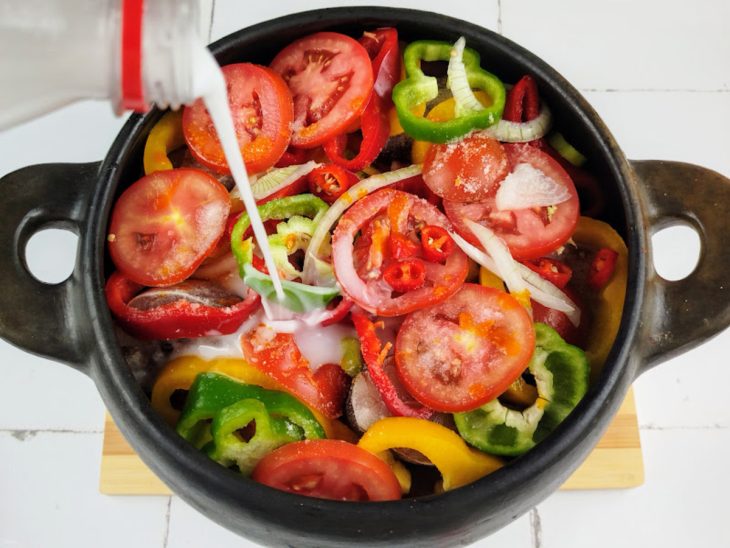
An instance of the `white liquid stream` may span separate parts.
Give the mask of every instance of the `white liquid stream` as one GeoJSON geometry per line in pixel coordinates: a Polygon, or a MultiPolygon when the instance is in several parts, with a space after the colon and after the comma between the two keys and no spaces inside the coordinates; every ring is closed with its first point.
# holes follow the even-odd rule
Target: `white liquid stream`
{"type": "Polygon", "coordinates": [[[226,82],[220,67],[214,57],[206,47],[197,47],[193,70],[196,95],[201,97],[207,108],[217,132],[230,170],[248,214],[257,245],[261,252],[270,275],[279,301],[285,300],[280,278],[268,244],[268,238],[253,196],[243,158],[239,146],[229,105],[226,82]]]}

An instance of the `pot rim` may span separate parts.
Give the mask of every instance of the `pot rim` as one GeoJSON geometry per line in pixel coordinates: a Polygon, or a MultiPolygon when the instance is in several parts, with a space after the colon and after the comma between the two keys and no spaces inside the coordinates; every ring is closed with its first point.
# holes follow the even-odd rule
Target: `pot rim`
{"type": "MultiPolygon", "coordinates": [[[[426,506],[441,507],[458,498],[477,505],[493,497],[502,497],[561,461],[589,433],[606,425],[607,401],[613,406],[607,416],[612,416],[634,377],[635,363],[630,359],[634,346],[646,289],[647,226],[641,213],[639,192],[629,163],[600,117],[576,89],[554,69],[530,52],[497,33],[457,18],[411,9],[364,6],[329,8],[301,12],[270,20],[242,29],[215,42],[210,49],[218,56],[238,37],[324,21],[332,25],[345,21],[365,27],[372,20],[395,22],[395,26],[405,21],[418,20],[452,29],[462,35],[479,37],[510,58],[519,57],[541,84],[552,88],[600,146],[604,159],[615,182],[625,217],[629,265],[627,292],[619,333],[601,373],[575,411],[549,436],[534,449],[474,483],[442,494],[391,502],[347,503],[303,497],[271,489],[224,468],[210,460],[179,437],[156,413],[127,366],[114,336],[113,322],[104,297],[104,251],[106,230],[124,159],[130,156],[133,136],[151,127],[156,111],[144,115],[133,115],[118,134],[99,171],[102,184],[98,185],[89,205],[90,217],[80,247],[80,257],[92,257],[82,275],[89,317],[93,319],[93,339],[97,346],[90,351],[91,373],[113,417],[120,418],[120,426],[133,445],[164,447],[167,458],[160,462],[140,451],[145,462],[176,489],[190,483],[216,495],[223,502],[253,501],[263,497],[282,507],[342,512],[346,508],[355,512],[392,512],[397,509],[422,512],[426,506]],[[176,465],[178,469],[168,470],[167,465],[176,465]]],[[[552,480],[551,487],[556,489],[563,477],[552,480]]],[[[195,506],[203,507],[194,500],[187,499],[195,506]]]]}

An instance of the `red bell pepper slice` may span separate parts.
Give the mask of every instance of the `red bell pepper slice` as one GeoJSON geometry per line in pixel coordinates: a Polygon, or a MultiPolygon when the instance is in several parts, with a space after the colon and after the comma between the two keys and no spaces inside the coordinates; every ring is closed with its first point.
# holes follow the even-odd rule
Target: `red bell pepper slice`
{"type": "Polygon", "coordinates": [[[182,298],[172,301],[163,302],[151,308],[138,308],[127,304],[142,291],[145,287],[130,280],[118,272],[114,272],[107,281],[105,291],[107,302],[112,313],[126,331],[140,339],[168,339],[201,337],[213,332],[217,334],[229,334],[235,332],[240,326],[258,307],[260,299],[258,294],[249,288],[245,299],[234,305],[222,306],[213,306],[189,301],[182,298]]]}
{"type": "Polygon", "coordinates": [[[561,289],[565,288],[572,276],[572,269],[562,262],[551,258],[544,257],[533,261],[528,261],[523,264],[557,287],[561,289]]]}
{"type": "Polygon", "coordinates": [[[590,287],[597,290],[602,289],[610,280],[614,273],[618,256],[617,252],[608,248],[602,248],[597,251],[591,264],[587,280],[590,287]]]}
{"type": "Polygon", "coordinates": [[[421,288],[425,284],[426,276],[425,267],[423,261],[415,258],[411,258],[392,263],[387,266],[383,274],[384,281],[396,292],[403,293],[421,288]]]}
{"type": "Polygon", "coordinates": [[[421,241],[424,258],[429,261],[437,263],[443,263],[453,252],[455,248],[455,243],[447,231],[441,227],[432,225],[428,225],[421,229],[421,241]]]}
{"type": "Polygon", "coordinates": [[[376,324],[369,320],[367,316],[361,312],[352,312],[351,317],[360,340],[361,350],[370,377],[380,394],[389,412],[397,416],[404,416],[428,419],[433,415],[434,411],[420,404],[412,406],[405,402],[399,395],[395,385],[384,369],[385,359],[392,345],[388,343],[383,347],[376,333],[376,324]]]}
{"type": "Polygon", "coordinates": [[[291,165],[297,165],[305,163],[308,159],[309,151],[305,149],[293,147],[289,146],[274,166],[278,168],[287,167],[291,165]]]}
{"type": "Polygon", "coordinates": [[[366,33],[360,41],[370,55],[374,79],[373,92],[361,117],[360,127],[362,135],[362,140],[359,150],[354,158],[348,160],[344,155],[347,144],[347,134],[341,134],[326,142],[323,147],[325,153],[331,162],[352,171],[358,171],[371,164],[377,157],[385,145],[390,134],[390,125],[388,111],[392,103],[391,94],[393,86],[397,83],[400,77],[400,56],[397,31],[392,28],[382,28],[370,33],[366,33]]]}

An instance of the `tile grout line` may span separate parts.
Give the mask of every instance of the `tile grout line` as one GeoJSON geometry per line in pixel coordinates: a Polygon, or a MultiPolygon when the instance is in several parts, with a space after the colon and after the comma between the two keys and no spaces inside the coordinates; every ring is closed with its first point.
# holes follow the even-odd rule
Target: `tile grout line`
{"type": "Polygon", "coordinates": [[[52,429],[4,429],[0,428],[0,434],[9,434],[16,439],[21,442],[34,437],[39,434],[104,434],[104,429],[92,429],[88,430],[78,429],[52,429]]]}
{"type": "Polygon", "coordinates": [[[647,424],[645,425],[639,425],[639,430],[652,431],[697,431],[726,430],[730,430],[730,425],[724,425],[718,424],[703,426],[664,426],[653,424],[647,424]]]}
{"type": "Polygon", "coordinates": [[[502,11],[502,0],[497,0],[498,15],[497,22],[497,30],[498,34],[503,35],[502,11]]]}
{"type": "Polygon", "coordinates": [[[170,527],[170,516],[171,508],[172,496],[168,496],[165,518],[165,532],[163,540],[163,548],[167,548],[168,546],[170,527]]]}
{"type": "Polygon", "coordinates": [[[532,535],[532,548],[542,548],[542,525],[540,516],[537,507],[531,509],[529,513],[530,523],[532,535]]]}

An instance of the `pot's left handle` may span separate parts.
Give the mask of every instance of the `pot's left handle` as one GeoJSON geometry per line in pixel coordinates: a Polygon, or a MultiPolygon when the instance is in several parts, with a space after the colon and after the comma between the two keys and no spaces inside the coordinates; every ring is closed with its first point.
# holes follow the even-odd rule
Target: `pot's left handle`
{"type": "Polygon", "coordinates": [[[74,271],[68,279],[58,284],[49,284],[39,281],[30,273],[25,257],[26,244],[32,235],[45,228],[66,228],[80,235],[86,219],[90,196],[98,179],[99,163],[83,164],[49,164],[30,166],[11,173],[0,179],[0,337],[26,351],[62,362],[87,373],[88,354],[85,350],[84,338],[88,340],[88,326],[81,312],[84,300],[80,271],[83,266],[78,254],[74,271]]]}

